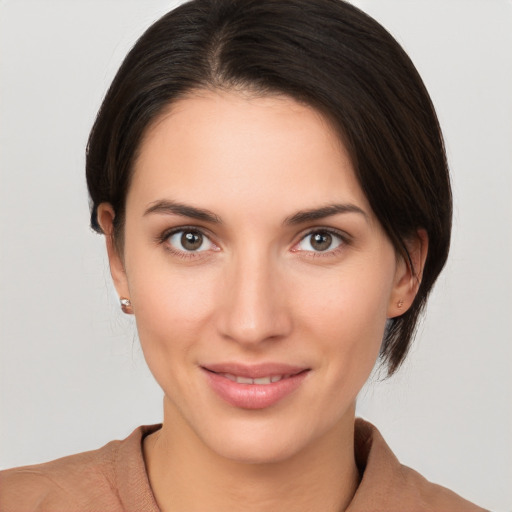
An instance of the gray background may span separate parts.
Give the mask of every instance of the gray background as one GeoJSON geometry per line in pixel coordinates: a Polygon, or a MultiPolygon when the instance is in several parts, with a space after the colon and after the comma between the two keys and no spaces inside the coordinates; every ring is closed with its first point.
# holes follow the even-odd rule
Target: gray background
{"type": "MultiPolygon", "coordinates": [[[[131,319],[121,314],[111,284],[102,238],[88,230],[88,209],[83,171],[85,142],[99,104],[122,58],[142,31],[177,2],[158,0],[45,0],[0,1],[0,468],[33,463],[101,446],[112,439],[125,437],[137,425],[161,421],[161,393],[145,366],[131,319]]],[[[512,365],[512,200],[512,2],[504,0],[362,0],[354,2],[383,23],[408,51],[428,86],[444,129],[452,172],[455,201],[453,247],[449,264],[437,286],[409,360],[396,377],[380,383],[377,374],[361,393],[358,413],[376,423],[402,462],[482,505],[498,511],[512,510],[512,365]]]]}

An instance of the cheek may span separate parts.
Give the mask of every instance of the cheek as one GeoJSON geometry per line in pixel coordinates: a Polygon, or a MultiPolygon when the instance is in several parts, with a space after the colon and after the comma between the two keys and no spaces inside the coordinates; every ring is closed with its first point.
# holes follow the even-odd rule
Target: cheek
{"type": "Polygon", "coordinates": [[[331,375],[332,379],[349,381],[354,380],[363,383],[372,369],[378,356],[386,323],[388,304],[393,285],[394,273],[394,258],[393,253],[390,258],[384,259],[380,258],[381,265],[361,264],[348,265],[325,279],[315,280],[313,275],[309,275],[308,281],[303,280],[296,290],[297,304],[301,304],[301,313],[298,319],[301,331],[316,340],[319,346],[323,348],[324,363],[331,375]]]}
{"type": "Polygon", "coordinates": [[[362,339],[369,339],[382,330],[386,320],[388,305],[393,286],[394,274],[394,261],[391,257],[384,259],[380,257],[377,264],[364,261],[360,262],[348,263],[341,268],[328,272],[322,271],[303,273],[300,278],[295,280],[295,288],[294,293],[297,298],[296,305],[302,309],[301,316],[310,323],[316,323],[321,328],[336,333],[346,333],[359,334],[362,339]]]}
{"type": "Polygon", "coordinates": [[[169,263],[154,261],[143,266],[135,264],[131,267],[133,271],[129,272],[130,292],[134,309],[140,341],[148,364],[153,371],[160,366],[178,360],[177,353],[182,360],[198,341],[204,337],[201,333],[211,318],[215,301],[216,281],[202,270],[200,276],[195,276],[193,268],[183,272],[176,271],[169,263]]]}

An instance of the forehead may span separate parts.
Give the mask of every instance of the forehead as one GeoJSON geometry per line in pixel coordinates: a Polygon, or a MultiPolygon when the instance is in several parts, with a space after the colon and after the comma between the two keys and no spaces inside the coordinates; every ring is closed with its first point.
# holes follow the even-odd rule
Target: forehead
{"type": "Polygon", "coordinates": [[[147,130],[134,167],[134,174],[126,205],[137,203],[142,207],[160,198],[200,202],[202,207],[247,210],[252,206],[260,208],[279,205],[283,210],[312,207],[329,202],[351,201],[368,210],[367,201],[357,181],[349,155],[338,135],[327,120],[316,110],[285,96],[259,96],[230,92],[200,91],[173,103],[147,130]]]}

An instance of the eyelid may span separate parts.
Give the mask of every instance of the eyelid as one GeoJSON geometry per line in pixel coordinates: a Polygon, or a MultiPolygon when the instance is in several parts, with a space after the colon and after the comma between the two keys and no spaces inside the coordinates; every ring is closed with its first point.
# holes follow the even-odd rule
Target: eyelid
{"type": "Polygon", "coordinates": [[[314,256],[330,256],[343,249],[344,246],[352,244],[352,237],[348,233],[331,227],[317,226],[319,227],[308,228],[307,231],[302,233],[298,241],[294,243],[291,249],[292,252],[308,253],[314,256]],[[342,243],[334,249],[326,251],[310,251],[297,249],[297,246],[307,237],[316,233],[327,233],[341,239],[342,243]]]}
{"type": "Polygon", "coordinates": [[[212,250],[216,252],[220,250],[220,247],[215,242],[207,229],[203,227],[191,225],[181,225],[165,230],[155,238],[155,242],[158,244],[164,245],[165,249],[175,255],[185,259],[195,258],[199,258],[207,256],[206,254],[212,250]],[[170,237],[178,233],[187,231],[196,232],[201,234],[201,235],[209,240],[213,247],[212,249],[201,251],[192,251],[180,250],[167,243],[170,237]]]}
{"type": "Polygon", "coordinates": [[[156,241],[162,243],[166,241],[169,237],[177,233],[184,231],[195,231],[200,233],[211,241],[214,245],[218,245],[212,240],[212,236],[209,231],[205,228],[201,226],[193,225],[180,225],[165,230],[155,238],[156,241]]]}
{"type": "MultiPolygon", "coordinates": [[[[293,252],[307,253],[313,256],[330,256],[343,249],[344,246],[352,244],[352,237],[346,232],[332,227],[316,226],[309,228],[299,235],[299,239],[295,242],[290,250],[293,252]],[[305,239],[306,237],[319,232],[327,233],[339,238],[342,240],[342,244],[334,249],[325,252],[319,251],[307,251],[297,249],[297,245],[305,239]]],[[[189,230],[198,232],[208,239],[214,247],[213,251],[220,251],[220,247],[214,240],[208,229],[201,226],[193,225],[180,225],[165,230],[155,238],[155,242],[162,245],[173,235],[180,232],[189,230]]],[[[186,258],[197,258],[205,255],[201,253],[210,251],[201,251],[197,252],[191,251],[179,251],[166,243],[166,249],[176,255],[186,258]]]]}

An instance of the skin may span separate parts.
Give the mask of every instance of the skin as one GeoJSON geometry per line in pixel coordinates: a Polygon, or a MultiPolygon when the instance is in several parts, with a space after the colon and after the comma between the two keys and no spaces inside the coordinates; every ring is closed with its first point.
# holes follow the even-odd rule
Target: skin
{"type": "MultiPolygon", "coordinates": [[[[345,510],[360,481],[353,454],[355,401],[377,358],[386,320],[407,311],[420,283],[391,245],[357,182],[348,153],[327,121],[316,110],[283,96],[260,97],[232,92],[200,91],[173,104],[145,134],[127,198],[124,246],[120,251],[111,237],[114,212],[109,204],[100,204],[99,219],[106,236],[112,274],[119,296],[130,298],[147,364],[165,393],[163,428],[144,440],[144,454],[151,486],[162,511],[257,510],[345,510]],[[298,389],[270,407],[256,410],[237,408],[221,399],[209,386],[200,365],[229,361],[248,363],[276,362],[308,367],[308,374],[298,389]],[[222,223],[200,220],[160,209],[147,213],[159,201],[171,201],[211,211],[222,223]],[[291,224],[285,221],[300,211],[319,208],[338,203],[360,209],[291,224]],[[186,251],[180,243],[182,233],[169,237],[169,229],[192,226],[206,236],[200,251],[186,251]],[[324,233],[334,230],[328,250],[320,251],[312,244],[311,231],[324,233]]],[[[426,236],[420,232],[408,245],[415,268],[421,273],[427,250],[426,236]]]]}

